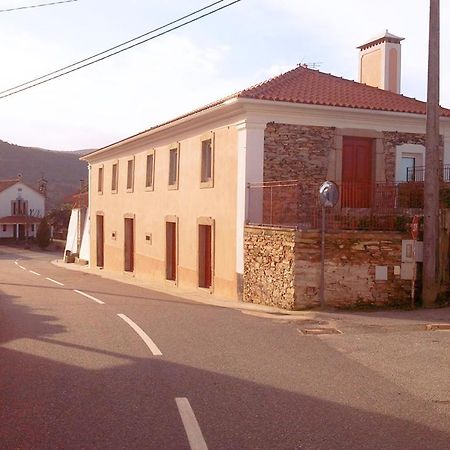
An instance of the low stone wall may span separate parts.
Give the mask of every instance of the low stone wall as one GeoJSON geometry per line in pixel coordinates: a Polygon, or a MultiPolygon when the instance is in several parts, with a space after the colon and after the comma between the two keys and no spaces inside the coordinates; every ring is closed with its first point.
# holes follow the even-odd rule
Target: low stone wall
{"type": "MultiPolygon", "coordinates": [[[[411,281],[401,279],[400,275],[402,244],[402,240],[409,237],[397,232],[340,231],[326,234],[325,255],[325,301],[328,306],[347,308],[364,305],[389,306],[397,306],[410,303],[411,281]],[[376,280],[375,273],[378,266],[387,268],[387,280],[376,280]]],[[[319,305],[320,262],[320,233],[312,231],[296,233],[295,264],[296,308],[301,309],[310,308],[319,305]]]]}
{"type": "MultiPolygon", "coordinates": [[[[365,305],[386,306],[397,306],[409,304],[410,296],[411,282],[400,277],[402,239],[408,239],[408,236],[395,232],[340,231],[326,234],[325,258],[325,305],[340,308],[348,308],[365,305]],[[376,280],[376,269],[377,265],[387,269],[387,280],[376,280]]],[[[300,231],[262,227],[246,227],[245,235],[244,301],[276,306],[287,309],[306,309],[319,306],[320,266],[320,233],[316,231],[300,231]]]]}
{"type": "Polygon", "coordinates": [[[291,229],[246,226],[245,230],[244,249],[244,290],[243,301],[268,305],[291,310],[295,308],[295,278],[294,274],[295,256],[295,231],[291,229]]]}

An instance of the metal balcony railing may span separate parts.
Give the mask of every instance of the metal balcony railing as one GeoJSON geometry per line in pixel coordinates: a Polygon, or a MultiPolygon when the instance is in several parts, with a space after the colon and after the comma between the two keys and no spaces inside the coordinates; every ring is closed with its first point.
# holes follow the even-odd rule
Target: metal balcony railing
{"type": "MultiPolygon", "coordinates": [[[[425,168],[424,166],[416,166],[407,168],[406,179],[407,182],[424,182],[425,168]]],[[[446,182],[450,182],[450,165],[447,164],[442,166],[442,181],[446,182]]]]}
{"type": "MultiPolygon", "coordinates": [[[[353,183],[338,183],[340,194],[339,203],[333,208],[327,208],[327,227],[333,229],[393,230],[406,231],[413,215],[422,213],[423,203],[423,183],[367,183],[355,182],[353,183]]],[[[247,187],[248,210],[247,223],[252,224],[295,227],[302,229],[319,229],[322,209],[318,195],[321,182],[314,183],[295,180],[256,183],[250,183],[247,187]]],[[[450,189],[444,185],[441,189],[441,201],[444,207],[449,207],[450,201],[450,189]]]]}

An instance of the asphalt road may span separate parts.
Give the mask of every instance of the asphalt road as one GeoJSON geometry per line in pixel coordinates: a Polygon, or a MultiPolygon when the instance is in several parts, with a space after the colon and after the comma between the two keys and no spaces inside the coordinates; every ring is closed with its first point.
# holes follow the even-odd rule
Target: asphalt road
{"type": "Polygon", "coordinates": [[[273,320],[236,310],[200,304],[140,287],[54,266],[50,262],[54,255],[4,247],[0,247],[0,446],[1,450],[18,449],[422,449],[450,449],[449,333],[428,334],[410,326],[380,330],[353,324],[350,319],[342,322],[343,335],[313,336],[300,334],[301,323],[294,320],[273,320]]]}

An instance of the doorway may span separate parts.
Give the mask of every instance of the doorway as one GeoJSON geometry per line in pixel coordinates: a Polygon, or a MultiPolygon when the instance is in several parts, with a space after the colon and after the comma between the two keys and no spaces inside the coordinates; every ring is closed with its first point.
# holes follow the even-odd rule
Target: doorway
{"type": "Polygon", "coordinates": [[[104,215],[96,215],[96,263],[97,267],[104,267],[104,215]]]}
{"type": "Polygon", "coordinates": [[[134,272],[134,219],[130,218],[124,218],[124,226],[125,230],[124,237],[124,271],[129,272],[134,272]]]}
{"type": "Polygon", "coordinates": [[[353,208],[368,208],[372,206],[373,188],[373,139],[369,138],[344,136],[343,141],[342,168],[342,207],[353,208]]]}
{"type": "Polygon", "coordinates": [[[198,267],[199,283],[199,287],[204,288],[210,289],[212,286],[212,275],[213,271],[212,266],[213,257],[212,252],[212,225],[199,225],[198,232],[198,267]]]}
{"type": "Polygon", "coordinates": [[[19,240],[24,240],[25,238],[25,224],[19,224],[18,226],[18,230],[19,234],[18,236],[19,240]]]}
{"type": "Polygon", "coordinates": [[[176,222],[166,222],[166,279],[172,281],[177,281],[177,226],[176,222]]]}

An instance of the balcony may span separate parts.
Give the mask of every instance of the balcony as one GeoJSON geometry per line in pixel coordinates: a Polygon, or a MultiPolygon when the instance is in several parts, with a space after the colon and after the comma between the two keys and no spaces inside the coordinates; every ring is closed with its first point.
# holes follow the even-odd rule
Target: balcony
{"type": "MultiPolygon", "coordinates": [[[[406,182],[423,182],[425,174],[425,166],[416,166],[412,167],[408,167],[406,170],[406,182]]],[[[442,182],[450,182],[450,163],[442,166],[442,182]]]]}

